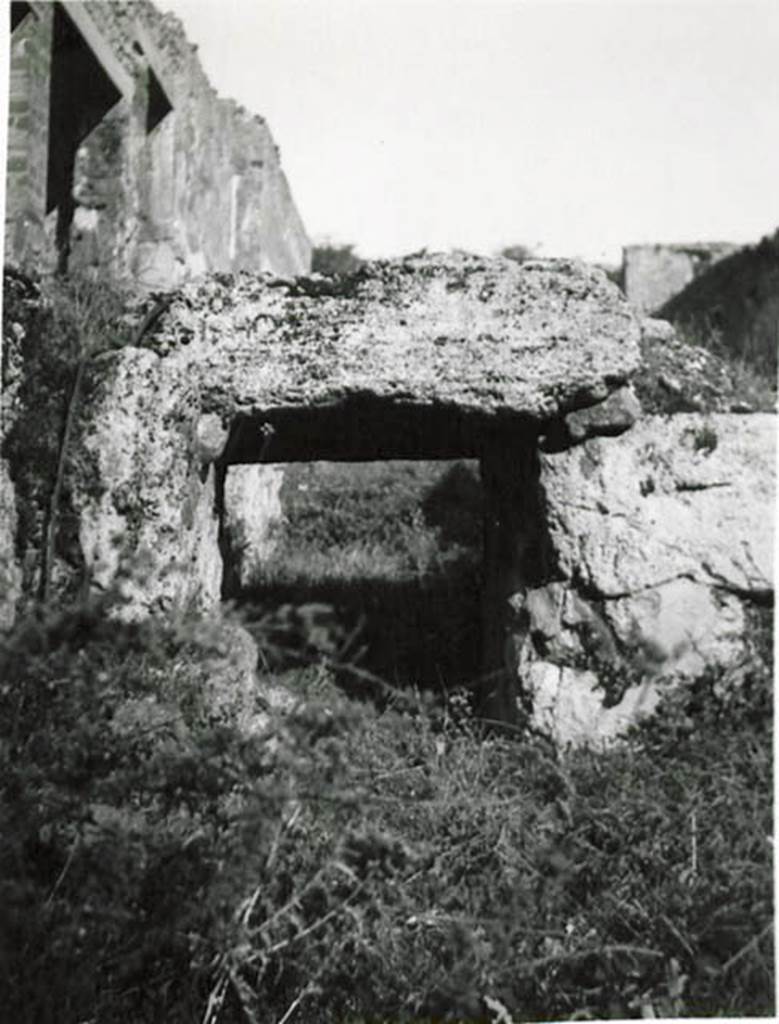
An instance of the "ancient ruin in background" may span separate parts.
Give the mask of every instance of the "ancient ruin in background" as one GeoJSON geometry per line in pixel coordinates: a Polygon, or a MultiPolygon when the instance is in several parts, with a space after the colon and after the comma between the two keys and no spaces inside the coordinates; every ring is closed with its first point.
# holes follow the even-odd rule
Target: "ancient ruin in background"
{"type": "Polygon", "coordinates": [[[210,271],[265,270],[292,275],[309,270],[311,247],[281,167],[278,149],[264,119],[215,94],[176,16],[159,12],[149,1],[59,3],[14,1],[11,5],[11,36],[5,261],[40,271],[94,269],[117,280],[130,279],[149,288],[173,287],[187,278],[210,271]]]}
{"type": "Polygon", "coordinates": [[[642,314],[649,315],[656,313],[671,299],[718,261],[736,252],[741,246],[725,242],[710,243],[676,244],[647,244],[626,246],[623,251],[623,288],[628,299],[642,314]]]}

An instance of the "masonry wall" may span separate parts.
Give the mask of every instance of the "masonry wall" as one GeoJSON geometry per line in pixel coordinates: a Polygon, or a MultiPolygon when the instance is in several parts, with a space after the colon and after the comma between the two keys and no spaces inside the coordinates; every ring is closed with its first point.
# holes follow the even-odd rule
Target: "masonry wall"
{"type": "Polygon", "coordinates": [[[150,288],[168,287],[204,271],[268,270],[287,276],[310,268],[310,244],[280,164],[279,152],[265,120],[216,95],[176,17],[159,12],[148,0],[128,0],[124,3],[95,1],[62,5],[44,2],[13,5],[17,23],[12,36],[6,224],[6,260],[39,270],[95,268],[117,278],[134,280],[150,288]]]}
{"type": "Polygon", "coordinates": [[[736,251],[739,247],[729,243],[700,243],[688,245],[638,245],[626,247],[623,251],[623,279],[625,293],[630,302],[644,314],[654,313],[695,279],[715,263],[736,251]]]}
{"type": "Polygon", "coordinates": [[[49,82],[52,14],[51,7],[44,5],[35,15],[27,4],[28,10],[17,8],[19,21],[12,35],[10,49],[9,110],[7,142],[6,213],[5,239],[6,253],[11,254],[20,262],[36,263],[41,254],[43,237],[48,138],[49,82]]]}

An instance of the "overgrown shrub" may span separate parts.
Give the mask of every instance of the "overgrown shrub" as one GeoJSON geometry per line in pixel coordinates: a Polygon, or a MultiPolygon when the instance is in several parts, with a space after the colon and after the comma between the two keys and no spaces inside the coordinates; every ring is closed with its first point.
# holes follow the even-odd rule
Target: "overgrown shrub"
{"type": "Polygon", "coordinates": [[[98,353],[128,344],[133,338],[132,317],[127,317],[128,294],[120,287],[86,277],[52,278],[37,283],[7,267],[4,276],[3,329],[6,343],[4,347],[3,385],[12,397],[7,418],[11,425],[3,439],[3,457],[8,460],[15,487],[19,520],[15,553],[26,570],[25,591],[50,596],[56,561],[73,571],[71,579],[65,570],[56,589],[66,590],[82,580],[81,555],[77,539],[77,521],[70,504],[69,475],[73,459],[72,434],[82,401],[87,363],[98,353]]]}
{"type": "Polygon", "coordinates": [[[698,336],[698,344],[711,347],[726,359],[749,370],[775,388],[779,347],[779,229],[772,234],[762,238],[758,244],[744,247],[724,258],[716,261],[664,305],[658,314],[681,328],[689,336],[698,336]]]}
{"type": "Polygon", "coordinates": [[[444,704],[409,693],[379,711],[338,692],[323,661],[287,677],[298,702],[281,715],[267,708],[258,692],[253,720],[227,701],[215,709],[208,688],[223,648],[213,629],[195,621],[120,623],[106,615],[111,598],[22,621],[0,647],[0,899],[3,909],[0,1004],[14,1022],[244,1021],[490,1020],[655,1015],[770,1013],[773,1007],[771,872],[771,670],[757,651],[731,680],[708,675],[671,695],[661,716],[609,752],[556,753],[540,739],[485,735],[457,693],[444,704]]]}
{"type": "Polygon", "coordinates": [[[350,244],[337,244],[327,241],[313,247],[312,254],[312,271],[328,276],[335,276],[349,274],[359,270],[365,261],[354,252],[354,246],[350,244]]]}
{"type": "Polygon", "coordinates": [[[529,246],[522,244],[515,244],[503,248],[499,251],[498,255],[516,262],[522,263],[535,258],[536,255],[534,247],[529,246]]]}

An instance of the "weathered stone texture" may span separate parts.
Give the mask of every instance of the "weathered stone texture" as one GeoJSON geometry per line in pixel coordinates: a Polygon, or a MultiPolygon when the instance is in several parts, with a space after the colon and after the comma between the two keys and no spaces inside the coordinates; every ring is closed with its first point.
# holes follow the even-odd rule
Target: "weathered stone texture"
{"type": "Polygon", "coordinates": [[[21,593],[21,572],[15,560],[15,544],[17,523],[14,488],[7,469],[6,461],[0,458],[0,630],[10,627],[13,623],[15,617],[16,605],[21,593]]]}
{"type": "Polygon", "coordinates": [[[773,587],[773,522],[776,417],[768,414],[745,416],[687,414],[670,417],[649,417],[620,439],[596,439],[566,453],[542,457],[542,478],[549,508],[549,520],[562,571],[570,578],[575,572],[584,586],[607,598],[615,598],[683,576],[731,592],[766,596],[773,587]]]}
{"type": "Polygon", "coordinates": [[[214,606],[220,599],[222,565],[218,547],[218,521],[215,510],[215,472],[213,464],[202,459],[197,440],[197,392],[184,377],[159,373],[160,359],[155,353],[137,349],[124,349],[118,358],[101,358],[94,374],[87,410],[81,421],[80,457],[73,503],[78,516],[81,547],[92,583],[104,589],[122,576],[125,595],[133,611],[214,606]]]}
{"type": "Polygon", "coordinates": [[[306,271],[310,264],[310,245],[282,170],[278,151],[265,121],[215,94],[177,18],[160,12],[147,0],[128,0],[122,3],[90,2],[63,5],[36,2],[12,36],[12,95],[8,201],[6,213],[6,259],[39,269],[94,270],[159,290],[210,270],[266,270],[290,275],[306,271]],[[69,49],[56,42],[67,37],[69,49]],[[49,102],[49,84],[56,77],[49,102]],[[92,85],[83,85],[86,72],[92,85]],[[52,194],[52,181],[61,183],[52,194]]]}
{"type": "Polygon", "coordinates": [[[774,412],[776,408],[776,392],[766,374],[744,372],[743,364],[725,359],[706,348],[682,341],[672,324],[664,320],[646,317],[641,324],[641,368],[632,381],[644,414],[709,413],[728,413],[774,412]]]}
{"type": "Polygon", "coordinates": [[[49,70],[52,39],[52,5],[48,4],[26,15],[13,32],[10,42],[9,108],[7,142],[5,246],[5,254],[34,267],[42,255],[46,189],[49,112],[49,70]]]}
{"type": "Polygon", "coordinates": [[[224,481],[223,532],[223,547],[227,552],[225,569],[230,578],[225,580],[226,596],[236,596],[256,582],[278,543],[279,535],[278,530],[283,520],[281,493],[284,477],[284,467],[277,465],[242,465],[228,467],[224,481]]]}
{"type": "Polygon", "coordinates": [[[17,535],[20,509],[13,477],[9,446],[10,437],[22,410],[20,396],[23,372],[22,344],[33,312],[41,302],[40,292],[20,275],[11,272],[6,275],[3,282],[3,322],[0,334],[0,630],[13,625],[25,582],[22,567],[17,557],[17,535]]]}
{"type": "Polygon", "coordinates": [[[609,706],[604,703],[604,692],[597,673],[545,661],[535,661],[528,666],[523,685],[533,704],[533,725],[561,747],[589,745],[598,747],[617,739],[642,717],[651,714],[657,706],[659,699],[658,691],[651,681],[628,688],[617,705],[609,706]]]}
{"type": "Polygon", "coordinates": [[[560,742],[605,741],[657,703],[661,681],[733,664],[742,654],[749,602],[766,606],[773,596],[774,415],[686,414],[640,419],[628,382],[639,363],[639,322],[616,288],[599,272],[568,261],[511,262],[459,255],[421,256],[372,264],[347,280],[218,275],[182,286],[136,346],[95,358],[90,368],[73,463],[71,495],[86,572],[103,589],[119,578],[135,613],[157,608],[214,607],[225,593],[245,585],[265,557],[278,507],[279,470],[268,463],[323,458],[480,457],[485,494],[485,713],[502,721],[517,717],[519,686],[537,724],[560,742]],[[236,579],[224,580],[224,553],[228,552],[236,579]],[[123,576],[123,559],[136,569],[123,576]]]}
{"type": "Polygon", "coordinates": [[[773,599],[773,573],[776,419],[771,415],[688,415],[646,418],[620,438],[600,438],[563,453],[540,456],[548,525],[558,579],[517,597],[526,619],[516,638],[516,669],[533,701],[536,722],[562,742],[599,741],[614,736],[639,712],[651,711],[658,699],[657,682],[683,676],[694,677],[707,667],[732,665],[743,655],[747,621],[745,609],[750,603],[765,604],[773,599]]]}
{"type": "MultiPolygon", "coordinates": [[[[93,390],[79,431],[86,458],[73,497],[81,518],[81,542],[88,568],[103,586],[116,574],[119,554],[112,537],[120,535],[125,553],[147,552],[150,586],[137,599],[145,604],[218,601],[221,573],[214,508],[214,459],[221,464],[319,458],[334,439],[317,432],[324,425],[337,439],[355,398],[367,412],[350,444],[370,446],[399,406],[399,424],[414,411],[439,430],[456,429],[460,413],[474,414],[481,426],[474,436],[481,446],[496,441],[491,431],[509,429],[509,444],[521,433],[526,447],[548,419],[605,398],[635,367],[638,327],[618,292],[601,273],[567,262],[517,263],[461,256],[419,257],[373,265],[338,290],[325,279],[287,282],[261,277],[221,278],[185,285],[141,348],[127,348],[102,357],[93,368],[93,390]],[[294,445],[284,460],[273,456],[273,443],[289,426],[294,445]],[[326,409],[331,417],[308,428],[311,409],[326,409]]],[[[247,527],[235,510],[235,487],[245,492],[246,476],[228,467],[226,489],[232,542],[243,548],[247,527]]],[[[252,478],[251,488],[266,486],[262,474],[252,478]]],[[[390,433],[387,444],[403,440],[390,433]]]]}
{"type": "Polygon", "coordinates": [[[147,343],[168,354],[167,362],[185,365],[201,382],[203,407],[226,416],[265,416],[274,410],[334,409],[354,399],[382,403],[385,408],[410,406],[495,417],[514,416],[536,425],[604,400],[638,365],[638,323],[617,290],[600,271],[566,260],[516,262],[453,254],[445,256],[421,255],[372,264],[341,284],[316,277],[289,282],[250,277],[216,278],[183,287],[147,343]]]}
{"type": "Polygon", "coordinates": [[[564,418],[564,447],[569,447],[573,444],[579,443],[591,437],[602,436],[618,436],[630,428],[642,414],[642,408],[631,386],[625,386],[612,393],[603,401],[596,405],[568,413],[564,418]]]}

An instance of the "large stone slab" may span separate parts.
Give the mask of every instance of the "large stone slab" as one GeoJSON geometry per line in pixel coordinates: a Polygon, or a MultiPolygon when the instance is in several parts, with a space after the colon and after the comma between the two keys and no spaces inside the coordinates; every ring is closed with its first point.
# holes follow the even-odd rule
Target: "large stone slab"
{"type": "Polygon", "coordinates": [[[566,260],[516,262],[458,254],[422,255],[371,264],[351,278],[334,282],[323,277],[274,282],[251,276],[216,277],[182,287],[147,342],[175,361],[185,360],[200,379],[204,406],[229,418],[237,413],[262,416],[273,410],[331,409],[354,400],[373,400],[389,406],[444,409],[490,416],[516,415],[538,424],[604,400],[638,365],[639,324],[618,290],[599,270],[566,260]]]}

